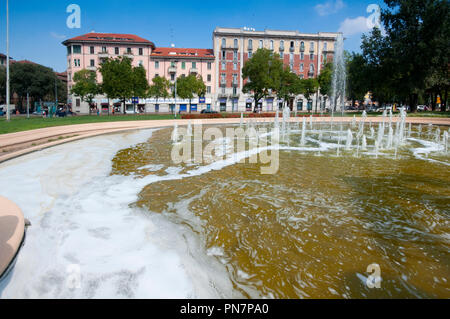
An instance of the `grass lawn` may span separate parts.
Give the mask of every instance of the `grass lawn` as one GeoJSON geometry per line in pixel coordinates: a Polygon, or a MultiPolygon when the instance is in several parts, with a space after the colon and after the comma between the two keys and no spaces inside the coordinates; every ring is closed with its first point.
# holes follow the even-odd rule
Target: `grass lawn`
{"type": "Polygon", "coordinates": [[[52,118],[32,117],[28,119],[23,116],[12,116],[10,122],[6,122],[5,116],[0,117],[0,134],[12,133],[17,132],[49,127],[68,125],[92,123],[105,122],[127,121],[150,120],[155,120],[174,119],[174,116],[169,114],[152,114],[150,115],[130,115],[98,116],[94,115],[78,116],[59,118],[56,117],[52,118]]]}

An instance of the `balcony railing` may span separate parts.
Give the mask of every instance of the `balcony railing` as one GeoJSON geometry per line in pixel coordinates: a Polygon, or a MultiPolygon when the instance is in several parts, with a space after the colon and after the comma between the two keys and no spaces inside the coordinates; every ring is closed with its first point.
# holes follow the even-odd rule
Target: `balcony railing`
{"type": "Polygon", "coordinates": [[[98,54],[99,58],[108,58],[109,55],[108,52],[99,52],[98,54]]]}
{"type": "Polygon", "coordinates": [[[176,73],[177,71],[177,70],[176,66],[171,66],[168,68],[168,72],[171,73],[176,73]]]}
{"type": "Polygon", "coordinates": [[[195,66],[195,68],[191,68],[190,71],[191,74],[198,74],[198,70],[195,66]]]}

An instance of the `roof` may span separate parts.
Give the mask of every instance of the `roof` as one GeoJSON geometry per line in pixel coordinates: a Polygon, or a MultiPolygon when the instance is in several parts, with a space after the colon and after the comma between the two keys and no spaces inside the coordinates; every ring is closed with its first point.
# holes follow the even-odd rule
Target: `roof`
{"type": "Polygon", "coordinates": [[[102,33],[91,32],[91,33],[86,34],[69,39],[64,41],[63,44],[66,45],[69,43],[76,42],[111,43],[125,43],[146,44],[152,46],[154,49],[154,43],[148,40],[135,35],[129,34],[102,33]]]}
{"type": "Polygon", "coordinates": [[[191,58],[197,58],[210,59],[214,59],[214,51],[211,49],[187,48],[178,48],[156,47],[152,52],[151,57],[168,57],[191,58]]]}

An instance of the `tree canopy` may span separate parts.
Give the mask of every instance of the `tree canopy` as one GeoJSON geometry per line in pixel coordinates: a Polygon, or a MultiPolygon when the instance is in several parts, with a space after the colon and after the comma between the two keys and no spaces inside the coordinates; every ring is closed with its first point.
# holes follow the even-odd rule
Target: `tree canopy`
{"type": "Polygon", "coordinates": [[[73,79],[75,83],[72,87],[71,93],[77,96],[81,97],[82,100],[87,102],[91,105],[95,96],[100,92],[100,88],[97,82],[96,77],[96,72],[90,70],[84,69],[75,73],[73,79]]]}

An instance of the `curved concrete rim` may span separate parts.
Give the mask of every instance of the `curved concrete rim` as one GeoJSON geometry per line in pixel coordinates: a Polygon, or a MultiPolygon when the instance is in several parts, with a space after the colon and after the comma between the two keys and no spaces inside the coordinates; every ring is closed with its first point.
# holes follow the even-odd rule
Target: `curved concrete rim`
{"type": "MultiPolygon", "coordinates": [[[[93,123],[51,127],[0,135],[0,149],[20,144],[46,139],[51,139],[52,137],[69,136],[66,138],[60,139],[39,145],[29,147],[3,155],[0,154],[0,163],[34,152],[65,143],[105,134],[117,133],[134,130],[171,127],[175,124],[182,126],[190,123],[194,124],[200,123],[204,125],[210,125],[235,124],[240,123],[241,118],[234,118],[179,120],[153,120],[131,121],[109,122],[93,123]]],[[[407,123],[418,124],[429,124],[446,126],[450,126],[450,118],[432,118],[413,117],[405,119],[407,123]]],[[[353,117],[312,117],[312,122],[349,122],[353,121],[353,117]]],[[[250,120],[267,121],[273,121],[274,117],[268,118],[260,117],[262,118],[244,118],[244,123],[250,120]]],[[[376,117],[368,117],[366,121],[372,121],[372,123],[377,123],[382,121],[382,116],[376,117]]],[[[290,122],[300,121],[302,117],[290,118],[290,122]]],[[[396,122],[398,118],[394,117],[392,122],[396,122]]],[[[357,121],[362,120],[358,116],[357,121]]]]}
{"type": "Polygon", "coordinates": [[[25,221],[24,216],[20,208],[16,204],[4,197],[0,196],[0,277],[9,267],[15,258],[21,246],[25,232],[25,221]]]}

